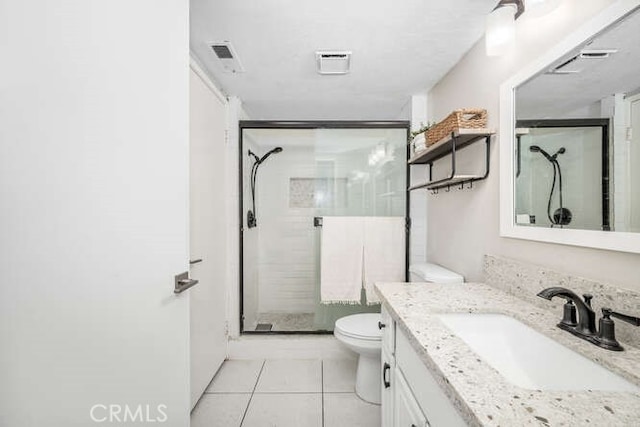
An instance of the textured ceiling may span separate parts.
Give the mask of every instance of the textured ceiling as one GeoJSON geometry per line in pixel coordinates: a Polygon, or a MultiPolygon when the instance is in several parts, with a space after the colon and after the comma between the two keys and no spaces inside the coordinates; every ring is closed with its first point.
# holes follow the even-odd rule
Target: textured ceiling
{"type": "Polygon", "coordinates": [[[191,50],[226,93],[240,97],[251,119],[290,120],[396,120],[412,95],[425,92],[439,80],[483,34],[485,18],[497,0],[404,0],[400,2],[387,0],[329,0],[317,1],[283,0],[191,0],[191,50]],[[315,70],[315,50],[349,50],[353,52],[351,74],[339,76],[320,76],[315,70]],[[226,40],[232,43],[246,72],[236,74],[224,73],[208,44],[226,40]]]}

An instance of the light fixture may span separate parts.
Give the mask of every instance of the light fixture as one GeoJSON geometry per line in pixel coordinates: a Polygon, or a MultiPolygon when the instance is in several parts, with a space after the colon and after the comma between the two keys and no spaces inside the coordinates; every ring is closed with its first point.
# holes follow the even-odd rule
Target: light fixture
{"type": "Polygon", "coordinates": [[[522,0],[501,0],[487,18],[487,25],[485,39],[486,52],[488,56],[498,56],[503,54],[510,50],[513,46],[515,41],[515,19],[523,13],[524,7],[522,0]]]}
{"type": "Polygon", "coordinates": [[[549,13],[558,7],[562,0],[526,0],[526,4],[527,16],[538,17],[545,15],[549,13]]]}

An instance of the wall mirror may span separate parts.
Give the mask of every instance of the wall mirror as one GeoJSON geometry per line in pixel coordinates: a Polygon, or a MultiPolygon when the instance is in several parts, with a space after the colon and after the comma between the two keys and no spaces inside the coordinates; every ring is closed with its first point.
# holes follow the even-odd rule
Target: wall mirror
{"type": "Polygon", "coordinates": [[[512,237],[640,253],[640,30],[640,9],[635,2],[619,2],[582,27],[537,61],[501,86],[501,236],[512,237]]]}

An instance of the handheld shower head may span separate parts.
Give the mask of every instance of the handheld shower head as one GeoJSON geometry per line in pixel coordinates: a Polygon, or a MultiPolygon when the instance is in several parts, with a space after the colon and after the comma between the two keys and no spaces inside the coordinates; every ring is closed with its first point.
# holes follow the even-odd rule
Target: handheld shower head
{"type": "Polygon", "coordinates": [[[555,160],[559,154],[564,154],[566,151],[567,150],[563,147],[561,147],[552,157],[553,160],[555,160]]]}
{"type": "Polygon", "coordinates": [[[260,159],[256,154],[249,150],[248,155],[253,157],[254,162],[251,168],[251,185],[252,205],[252,209],[247,212],[247,222],[248,228],[252,228],[257,225],[257,221],[255,201],[256,180],[257,176],[257,172],[259,167],[271,154],[275,153],[279,153],[283,151],[282,147],[275,147],[268,152],[263,156],[260,159]]]}
{"type": "Polygon", "coordinates": [[[271,154],[275,153],[279,153],[283,151],[282,147],[275,147],[264,155],[262,158],[260,158],[258,162],[259,164],[265,161],[271,154]]]}
{"type": "Polygon", "coordinates": [[[529,148],[531,152],[538,152],[542,154],[548,161],[553,162],[554,158],[553,158],[544,150],[540,147],[536,145],[533,145],[529,147],[529,148]]]}

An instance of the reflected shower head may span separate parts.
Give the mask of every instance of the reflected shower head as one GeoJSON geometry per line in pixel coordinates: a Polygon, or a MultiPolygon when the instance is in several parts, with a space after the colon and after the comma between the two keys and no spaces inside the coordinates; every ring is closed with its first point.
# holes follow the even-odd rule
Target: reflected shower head
{"type": "Polygon", "coordinates": [[[545,158],[551,162],[555,161],[554,160],[547,152],[540,147],[536,145],[533,145],[529,147],[529,148],[531,152],[538,152],[542,154],[545,158]]]}
{"type": "Polygon", "coordinates": [[[275,153],[279,153],[283,151],[282,147],[275,147],[264,155],[258,162],[258,164],[259,164],[265,161],[271,154],[275,153]]]}
{"type": "Polygon", "coordinates": [[[562,147],[551,157],[555,159],[560,154],[564,154],[566,151],[567,150],[563,147],[562,147]]]}

